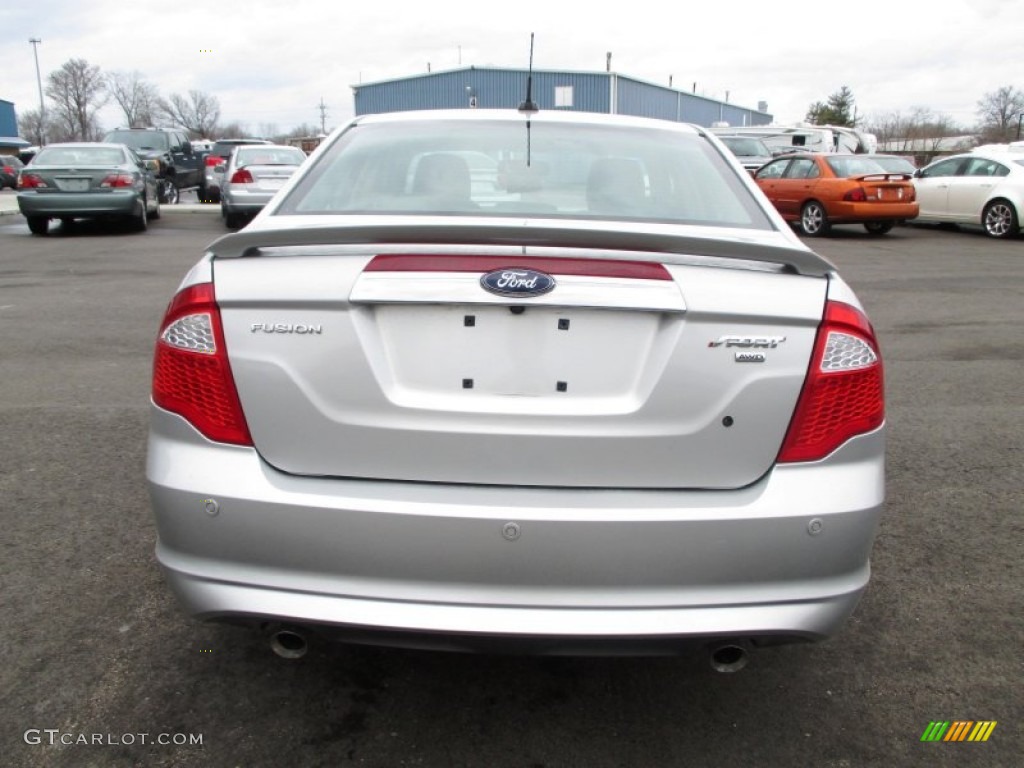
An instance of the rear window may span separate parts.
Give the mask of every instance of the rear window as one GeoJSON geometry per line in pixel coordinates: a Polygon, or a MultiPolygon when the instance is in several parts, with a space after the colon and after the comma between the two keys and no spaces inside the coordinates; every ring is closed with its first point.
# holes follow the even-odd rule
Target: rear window
{"type": "Polygon", "coordinates": [[[36,155],[33,165],[119,165],[126,162],[126,157],[122,150],[116,148],[102,147],[56,147],[43,149],[36,155]]]}
{"type": "Polygon", "coordinates": [[[767,148],[760,140],[749,138],[740,138],[724,137],[720,140],[735,154],[741,156],[768,156],[769,152],[767,148]]]}
{"type": "Polygon", "coordinates": [[[270,143],[258,140],[232,140],[230,141],[218,141],[214,143],[211,153],[226,158],[228,158],[236,147],[244,145],[252,145],[270,143]]]}
{"type": "Polygon", "coordinates": [[[885,170],[892,173],[908,173],[913,174],[916,169],[914,165],[907,159],[899,157],[873,157],[872,159],[880,165],[885,170]]]}
{"type": "Polygon", "coordinates": [[[357,124],[341,135],[284,200],[277,214],[321,214],[528,215],[532,217],[619,219],[771,229],[768,219],[732,168],[704,138],[652,128],[533,121],[529,131],[525,120],[433,120],[357,124]]]}
{"type": "Polygon", "coordinates": [[[169,149],[170,145],[167,133],[156,131],[114,131],[106,135],[104,141],[111,143],[122,143],[135,150],[148,150],[165,151],[169,149]]]}
{"type": "Polygon", "coordinates": [[[296,166],[302,164],[306,159],[306,155],[301,150],[270,147],[262,147],[258,145],[250,147],[238,147],[235,161],[237,166],[262,165],[283,165],[296,166]]]}
{"type": "Polygon", "coordinates": [[[860,157],[851,156],[847,157],[830,157],[825,160],[837,177],[844,178],[873,174],[887,173],[885,169],[876,160],[860,157]]]}

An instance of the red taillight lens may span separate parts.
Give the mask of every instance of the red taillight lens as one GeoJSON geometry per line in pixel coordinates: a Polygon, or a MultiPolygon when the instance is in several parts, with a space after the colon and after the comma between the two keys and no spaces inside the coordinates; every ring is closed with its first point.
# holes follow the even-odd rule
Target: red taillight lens
{"type": "Polygon", "coordinates": [[[103,188],[122,188],[134,186],[134,177],[130,174],[110,174],[104,178],[100,185],[103,188]]]}
{"type": "Polygon", "coordinates": [[[242,183],[253,183],[254,180],[250,172],[246,169],[241,169],[234,172],[229,182],[235,184],[242,183]]]}
{"type": "Polygon", "coordinates": [[[19,175],[18,182],[18,187],[22,189],[47,188],[47,185],[39,175],[32,173],[23,173],[19,175]]]}
{"type": "Polygon", "coordinates": [[[862,188],[858,187],[847,192],[843,197],[844,201],[853,202],[865,202],[867,199],[866,191],[862,188]]]}
{"type": "Polygon", "coordinates": [[[223,158],[218,155],[207,155],[205,158],[205,166],[210,167],[218,165],[224,162],[223,158]]]}
{"type": "Polygon", "coordinates": [[[884,422],[884,392],[882,363],[873,329],[864,314],[854,307],[843,303],[830,301],[827,305],[823,322],[819,328],[808,374],[779,456],[778,462],[807,462],[824,458],[851,437],[874,430],[884,422]]]}
{"type": "Polygon", "coordinates": [[[14,175],[15,172],[13,166],[3,166],[3,173],[7,174],[8,175],[14,175]]]}
{"type": "Polygon", "coordinates": [[[183,416],[210,440],[241,445],[252,445],[252,441],[240,403],[228,360],[219,310],[216,304],[212,282],[186,287],[172,300],[161,325],[154,357],[152,396],[156,405],[183,416]]]}

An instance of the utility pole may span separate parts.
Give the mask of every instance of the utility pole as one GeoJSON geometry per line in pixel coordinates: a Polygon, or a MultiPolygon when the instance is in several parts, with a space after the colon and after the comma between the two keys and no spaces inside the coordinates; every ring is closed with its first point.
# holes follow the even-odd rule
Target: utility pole
{"type": "Polygon", "coordinates": [[[43,146],[45,141],[45,109],[38,57],[37,47],[43,40],[35,38],[30,38],[28,41],[33,47],[40,103],[40,113],[39,134],[38,138],[40,146],[43,146]]]}
{"type": "Polygon", "coordinates": [[[321,134],[326,134],[326,125],[327,107],[324,101],[322,96],[320,103],[318,106],[320,112],[321,130],[321,134]]]}

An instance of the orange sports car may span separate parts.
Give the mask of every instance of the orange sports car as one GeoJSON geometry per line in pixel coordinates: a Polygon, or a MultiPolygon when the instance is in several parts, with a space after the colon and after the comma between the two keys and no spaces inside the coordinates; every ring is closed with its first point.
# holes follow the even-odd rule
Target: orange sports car
{"type": "Polygon", "coordinates": [[[861,223],[869,233],[879,236],[889,232],[896,223],[917,217],[919,208],[910,174],[888,172],[874,160],[862,155],[819,153],[802,153],[780,157],[760,168],[754,175],[757,184],[787,221],[799,224],[802,233],[808,236],[825,235],[833,224],[861,223]]]}

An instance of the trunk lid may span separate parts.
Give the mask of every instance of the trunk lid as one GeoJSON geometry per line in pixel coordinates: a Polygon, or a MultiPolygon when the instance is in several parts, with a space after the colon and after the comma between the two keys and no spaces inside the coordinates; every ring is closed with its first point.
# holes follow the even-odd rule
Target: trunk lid
{"type": "Polygon", "coordinates": [[[251,258],[214,258],[214,281],[233,373],[255,447],[268,463],[285,472],[303,475],[451,483],[600,488],[735,488],[754,482],[774,464],[803,383],[827,291],[825,263],[803,275],[774,263],[691,254],[576,248],[446,244],[281,245],[252,249],[261,232],[228,237],[212,250],[251,258]],[[491,293],[480,284],[483,276],[502,269],[552,275],[556,288],[528,298],[491,293]]]}
{"type": "Polygon", "coordinates": [[[279,190],[296,171],[299,167],[294,165],[266,164],[268,165],[254,164],[239,167],[248,170],[254,182],[247,188],[251,191],[257,191],[274,193],[279,190]]]}
{"type": "Polygon", "coordinates": [[[866,194],[869,201],[890,203],[909,202],[914,200],[914,189],[909,177],[905,174],[871,174],[852,178],[852,180],[860,182],[866,194]]]}

